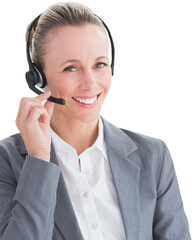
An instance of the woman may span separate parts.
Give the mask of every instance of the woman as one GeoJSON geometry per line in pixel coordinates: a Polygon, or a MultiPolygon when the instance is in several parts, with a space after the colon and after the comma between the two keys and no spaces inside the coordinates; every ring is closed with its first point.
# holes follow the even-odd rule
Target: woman
{"type": "Polygon", "coordinates": [[[91,10],[79,4],[71,3],[63,3],[52,6],[38,18],[35,22],[30,44],[33,62],[46,78],[46,92],[34,98],[22,98],[16,121],[20,134],[14,135],[2,141],[0,147],[0,240],[28,240],[33,239],[42,240],[78,240],[82,239],[101,240],[147,240],[151,239],[174,240],[178,239],[189,240],[190,236],[187,222],[172,161],[167,148],[162,141],[117,128],[99,116],[100,110],[109,90],[111,82],[111,69],[109,57],[107,35],[100,19],[93,14],[91,10]],[[46,101],[50,96],[65,99],[66,105],[55,104],[50,101],[46,101]]]}

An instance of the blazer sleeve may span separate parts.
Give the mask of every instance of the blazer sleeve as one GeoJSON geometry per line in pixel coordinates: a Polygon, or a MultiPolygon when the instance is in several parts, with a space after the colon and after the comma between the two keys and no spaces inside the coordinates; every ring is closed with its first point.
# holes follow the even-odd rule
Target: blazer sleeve
{"type": "MultiPolygon", "coordinates": [[[[54,211],[56,203],[56,193],[60,174],[60,170],[58,166],[52,163],[48,163],[42,160],[27,156],[21,170],[19,179],[17,184],[14,176],[13,171],[5,153],[1,148],[0,151],[0,166],[1,164],[0,173],[0,240],[50,240],[52,239],[54,223],[54,211]]],[[[18,167],[18,171],[20,171],[19,166],[18,167]]],[[[17,172],[17,169],[13,170],[17,172]]]]}
{"type": "Polygon", "coordinates": [[[161,154],[162,162],[158,184],[157,189],[157,197],[156,208],[154,218],[153,234],[154,240],[191,240],[188,223],[184,210],[179,188],[172,160],[168,149],[163,142],[163,149],[161,154]]]}

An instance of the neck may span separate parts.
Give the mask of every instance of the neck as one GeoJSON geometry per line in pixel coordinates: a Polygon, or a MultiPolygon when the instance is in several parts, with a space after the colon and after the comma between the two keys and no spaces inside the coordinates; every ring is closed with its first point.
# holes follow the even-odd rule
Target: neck
{"type": "Polygon", "coordinates": [[[79,155],[88,148],[92,146],[96,139],[98,135],[98,127],[99,119],[89,122],[83,122],[76,119],[68,119],[63,116],[62,118],[55,117],[53,113],[51,120],[51,126],[54,132],[61,138],[75,149],[77,153],[77,155],[79,155]]]}

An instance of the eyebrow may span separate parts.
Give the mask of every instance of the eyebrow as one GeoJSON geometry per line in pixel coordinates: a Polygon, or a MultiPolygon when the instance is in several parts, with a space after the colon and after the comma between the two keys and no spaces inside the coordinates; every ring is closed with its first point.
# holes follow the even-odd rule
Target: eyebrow
{"type": "MultiPolygon", "coordinates": [[[[78,63],[81,61],[77,59],[69,59],[67,60],[60,65],[59,67],[61,67],[65,64],[70,63],[78,63]]],[[[96,61],[100,60],[104,58],[108,60],[109,60],[108,57],[104,56],[100,56],[96,58],[95,61],[96,61]]]]}
{"type": "Polygon", "coordinates": [[[101,56],[95,59],[95,61],[97,61],[104,58],[108,60],[109,60],[108,57],[104,56],[101,56]]]}

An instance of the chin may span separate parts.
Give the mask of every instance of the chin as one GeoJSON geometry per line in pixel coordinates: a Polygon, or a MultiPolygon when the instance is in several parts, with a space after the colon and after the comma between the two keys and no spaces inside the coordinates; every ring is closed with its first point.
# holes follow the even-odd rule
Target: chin
{"type": "Polygon", "coordinates": [[[82,116],[79,120],[82,122],[86,123],[90,123],[98,120],[99,118],[99,113],[98,115],[92,116],[82,116]]]}
{"type": "Polygon", "coordinates": [[[90,113],[86,112],[88,113],[80,113],[74,115],[76,115],[75,118],[84,123],[90,123],[98,120],[99,118],[99,112],[94,112],[90,113]]]}

